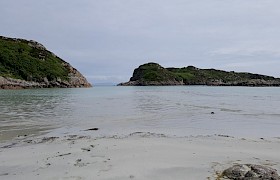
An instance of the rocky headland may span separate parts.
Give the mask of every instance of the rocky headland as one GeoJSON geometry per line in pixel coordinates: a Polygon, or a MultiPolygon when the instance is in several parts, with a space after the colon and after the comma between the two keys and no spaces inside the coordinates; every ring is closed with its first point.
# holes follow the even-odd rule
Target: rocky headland
{"type": "Polygon", "coordinates": [[[31,40],[19,39],[15,38],[11,38],[0,36],[0,89],[14,89],[37,88],[68,88],[87,87],[91,87],[91,85],[82,74],[68,63],[57,56],[53,53],[48,50],[41,44],[35,41],[31,40]]]}
{"type": "Polygon", "coordinates": [[[271,76],[249,73],[237,72],[231,71],[229,72],[221,70],[211,69],[201,69],[191,66],[180,68],[165,68],[160,65],[156,63],[148,63],[140,66],[134,70],[133,74],[129,82],[121,83],[120,82],[119,86],[153,86],[192,85],[222,86],[254,86],[258,87],[265,86],[280,86],[280,78],[275,78],[271,76]]]}

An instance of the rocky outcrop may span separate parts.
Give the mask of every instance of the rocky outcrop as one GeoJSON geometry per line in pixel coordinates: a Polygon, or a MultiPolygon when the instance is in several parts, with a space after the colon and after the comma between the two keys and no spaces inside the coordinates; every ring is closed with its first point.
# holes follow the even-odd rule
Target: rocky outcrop
{"type": "Polygon", "coordinates": [[[24,80],[11,78],[5,77],[0,76],[0,89],[22,89],[41,88],[73,88],[88,87],[92,87],[91,84],[88,83],[84,77],[76,74],[71,75],[70,73],[69,78],[71,80],[67,81],[63,81],[59,78],[55,79],[57,80],[50,81],[45,77],[43,82],[27,81],[24,80]]]}
{"type": "Polygon", "coordinates": [[[87,87],[91,87],[91,85],[87,80],[78,70],[73,67],[68,63],[57,56],[53,53],[49,51],[41,44],[35,41],[31,40],[30,41],[23,39],[12,38],[4,37],[0,36],[0,89],[13,89],[36,88],[70,88],[87,87]]]}
{"type": "Polygon", "coordinates": [[[182,68],[164,68],[158,64],[154,63],[149,63],[142,65],[135,69],[131,78],[129,82],[118,84],[121,86],[156,86],[179,85],[196,85],[219,86],[254,86],[258,87],[265,86],[280,86],[280,79],[269,76],[262,75],[258,74],[246,73],[240,73],[231,71],[229,72],[220,70],[210,69],[200,69],[193,66],[190,66],[182,68]]]}
{"type": "Polygon", "coordinates": [[[117,85],[119,86],[171,86],[184,85],[183,81],[170,80],[164,81],[145,81],[138,80],[134,81],[130,81],[125,83],[121,83],[117,85]]]}
{"type": "Polygon", "coordinates": [[[273,169],[272,168],[259,165],[249,164],[241,164],[239,165],[234,165],[234,166],[229,168],[224,171],[223,170],[222,176],[228,178],[226,179],[239,180],[280,180],[280,178],[278,174],[277,175],[277,170],[273,169]]]}
{"type": "Polygon", "coordinates": [[[68,75],[69,81],[66,83],[68,83],[70,87],[92,87],[90,83],[88,83],[87,79],[76,69],[72,67],[69,63],[64,62],[64,63],[61,64],[69,71],[68,75]]]}
{"type": "MultiPolygon", "coordinates": [[[[30,40],[28,43],[29,46],[37,49],[43,50],[47,50],[43,45],[33,40],[30,40]]],[[[22,41],[22,39],[15,39],[18,41],[22,41]]]]}
{"type": "Polygon", "coordinates": [[[32,88],[40,88],[46,86],[46,84],[42,84],[37,82],[21,80],[19,79],[7,78],[0,76],[0,89],[15,89],[32,88]]]}
{"type": "Polygon", "coordinates": [[[118,84],[121,86],[159,86],[184,85],[183,81],[172,73],[158,64],[156,63],[148,63],[143,65],[142,65],[135,69],[133,73],[133,76],[131,77],[129,82],[118,84]]]}

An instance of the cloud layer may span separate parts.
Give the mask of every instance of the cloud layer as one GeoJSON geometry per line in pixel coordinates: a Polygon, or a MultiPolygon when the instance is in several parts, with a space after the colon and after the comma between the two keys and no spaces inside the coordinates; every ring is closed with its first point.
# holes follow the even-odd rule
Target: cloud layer
{"type": "Polygon", "coordinates": [[[227,70],[256,72],[280,77],[279,67],[280,45],[280,26],[278,22],[280,17],[279,5],[280,1],[274,0],[199,0],[152,0],[76,0],[44,0],[40,1],[36,0],[10,0],[0,2],[0,13],[1,35],[37,40],[61,57],[76,67],[94,83],[105,82],[116,82],[127,81],[131,75],[134,68],[145,62],[154,61],[166,66],[179,67],[193,65],[202,68],[219,68],[227,70]]]}

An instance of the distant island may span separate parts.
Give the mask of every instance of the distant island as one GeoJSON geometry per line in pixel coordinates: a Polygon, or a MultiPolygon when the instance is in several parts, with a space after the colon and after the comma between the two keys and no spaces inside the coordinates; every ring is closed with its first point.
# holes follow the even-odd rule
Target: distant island
{"type": "Polygon", "coordinates": [[[249,73],[237,72],[231,71],[229,72],[221,70],[211,69],[201,69],[191,66],[180,68],[165,68],[160,65],[156,63],[151,62],[140,66],[134,70],[133,75],[128,82],[117,84],[120,86],[160,86],[183,85],[196,85],[219,86],[280,86],[280,79],[269,76],[257,74],[249,73]]]}
{"type": "Polygon", "coordinates": [[[11,38],[0,36],[0,89],[11,89],[34,88],[51,88],[55,87],[60,88],[92,87],[91,85],[86,79],[78,70],[74,68],[68,63],[57,56],[53,53],[49,51],[41,44],[35,41],[31,40],[19,39],[15,38],[11,38]]]}

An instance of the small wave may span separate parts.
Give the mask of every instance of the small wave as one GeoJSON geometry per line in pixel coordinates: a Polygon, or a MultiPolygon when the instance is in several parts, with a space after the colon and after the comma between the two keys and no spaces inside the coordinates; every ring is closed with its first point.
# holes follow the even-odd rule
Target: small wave
{"type": "Polygon", "coordinates": [[[222,111],[229,112],[242,112],[242,110],[237,110],[224,108],[219,109],[222,111]]]}

